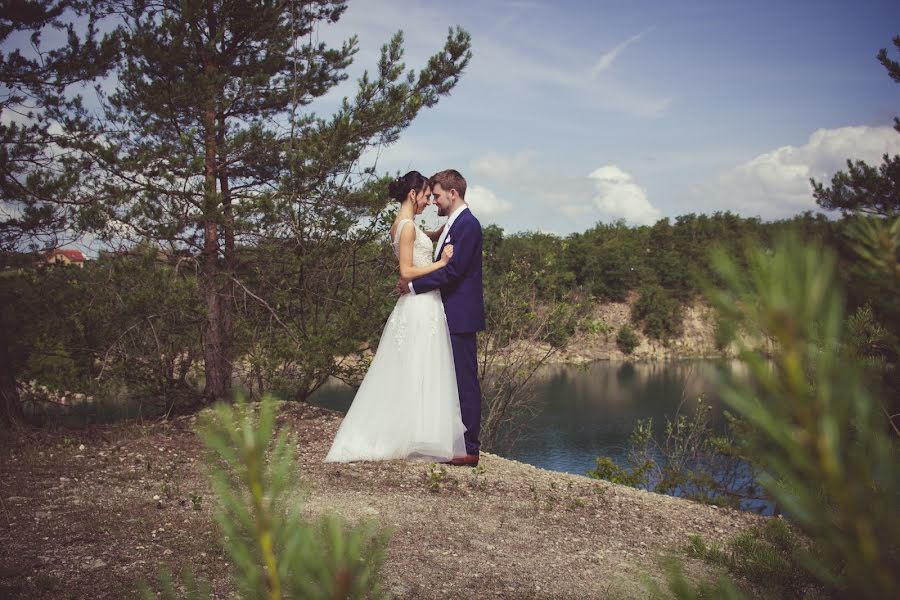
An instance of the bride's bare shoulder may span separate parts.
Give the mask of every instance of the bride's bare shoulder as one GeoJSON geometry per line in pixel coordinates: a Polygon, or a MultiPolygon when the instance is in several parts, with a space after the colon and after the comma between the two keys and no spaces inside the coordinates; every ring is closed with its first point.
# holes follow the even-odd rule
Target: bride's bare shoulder
{"type": "Polygon", "coordinates": [[[416,228],[415,224],[412,220],[408,219],[396,219],[390,228],[389,232],[391,240],[396,240],[398,229],[407,223],[411,223],[413,227],[408,229],[414,233],[416,228]]]}

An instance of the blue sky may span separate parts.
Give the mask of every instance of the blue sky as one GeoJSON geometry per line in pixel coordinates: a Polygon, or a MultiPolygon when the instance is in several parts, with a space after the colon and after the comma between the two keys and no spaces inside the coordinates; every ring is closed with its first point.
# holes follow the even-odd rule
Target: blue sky
{"type": "MultiPolygon", "coordinates": [[[[483,223],[497,223],[508,231],[539,230],[563,235],[622,217],[634,225],[686,213],[729,210],[766,219],[781,218],[815,208],[807,178],[828,179],[850,157],[879,162],[883,152],[900,153],[900,137],[891,127],[893,116],[900,113],[900,89],[875,59],[879,48],[892,46],[891,37],[900,33],[900,3],[873,0],[864,2],[601,1],[480,0],[449,3],[405,0],[355,0],[337,25],[320,27],[319,39],[335,42],[357,33],[361,48],[350,75],[374,68],[380,46],[398,29],[404,30],[407,68],[417,69],[442,45],[448,26],[460,25],[472,34],[473,59],[452,95],[418,117],[399,142],[378,152],[378,169],[385,171],[459,169],[469,181],[468,201],[483,223]]],[[[340,96],[354,93],[350,81],[314,106],[326,114],[340,96]]]]}
{"type": "MultiPolygon", "coordinates": [[[[407,68],[418,70],[443,45],[449,26],[460,25],[471,34],[473,57],[458,86],[434,108],[423,111],[397,143],[366,156],[364,166],[377,162],[378,171],[393,173],[416,169],[427,175],[450,166],[461,171],[469,182],[467,201],[484,224],[496,223],[509,232],[533,230],[565,235],[620,218],[637,225],[683,214],[726,210],[773,220],[815,208],[808,179],[827,180],[851,158],[878,163],[884,153],[900,154],[900,136],[892,128],[892,118],[900,113],[900,87],[890,79],[875,57],[880,48],[889,47],[891,58],[900,59],[890,40],[900,33],[900,2],[883,0],[847,2],[797,0],[742,2],[730,0],[456,0],[350,0],[347,12],[336,25],[321,25],[314,35],[336,45],[356,33],[360,50],[346,82],[310,107],[324,117],[332,113],[342,97],[355,95],[355,78],[376,66],[381,46],[398,30],[404,31],[407,68]]],[[[426,214],[433,225],[438,222],[432,208],[426,214]]]]}

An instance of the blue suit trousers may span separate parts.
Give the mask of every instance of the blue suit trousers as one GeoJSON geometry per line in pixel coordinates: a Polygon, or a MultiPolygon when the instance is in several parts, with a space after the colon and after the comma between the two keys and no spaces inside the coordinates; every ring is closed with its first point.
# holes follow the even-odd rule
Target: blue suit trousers
{"type": "Polygon", "coordinates": [[[480,450],[480,432],[482,399],[478,377],[476,333],[451,333],[451,343],[455,366],[462,421],[467,430],[465,434],[465,442],[467,454],[478,455],[480,450]]]}

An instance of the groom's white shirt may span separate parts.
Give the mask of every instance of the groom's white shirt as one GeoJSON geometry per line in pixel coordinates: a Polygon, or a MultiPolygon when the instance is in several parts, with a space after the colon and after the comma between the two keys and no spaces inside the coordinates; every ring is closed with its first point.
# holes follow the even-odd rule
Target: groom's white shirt
{"type": "MultiPolygon", "coordinates": [[[[468,205],[464,204],[459,207],[450,215],[438,240],[436,246],[434,253],[434,260],[437,261],[440,256],[442,247],[449,236],[449,232],[451,227],[454,222],[462,212],[468,209],[468,205]]],[[[407,283],[411,293],[414,295],[416,294],[411,281],[407,283]]]]}
{"type": "Polygon", "coordinates": [[[442,246],[449,235],[450,228],[454,222],[462,212],[468,209],[467,205],[464,204],[457,208],[450,216],[437,242],[434,254],[434,260],[436,261],[439,259],[442,246]]]}

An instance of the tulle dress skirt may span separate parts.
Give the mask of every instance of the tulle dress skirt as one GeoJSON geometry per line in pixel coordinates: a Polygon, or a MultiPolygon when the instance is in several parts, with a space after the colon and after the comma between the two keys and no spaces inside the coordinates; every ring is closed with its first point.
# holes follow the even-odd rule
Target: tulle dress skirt
{"type": "Polygon", "coordinates": [[[450,336],[439,289],[423,294],[402,296],[397,302],[386,324],[373,360],[336,435],[325,462],[343,462],[408,458],[441,461],[465,454],[464,427],[462,423],[450,336]]]}

